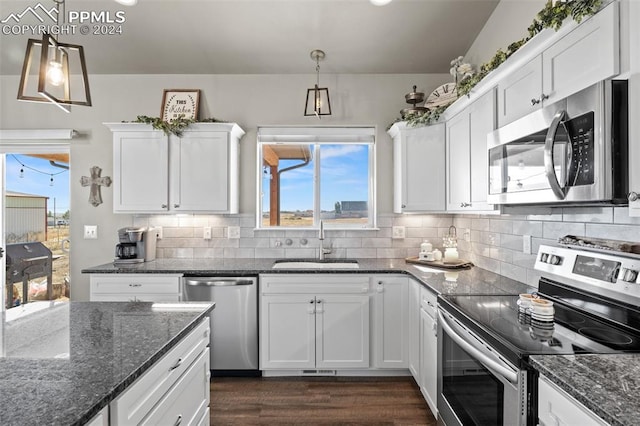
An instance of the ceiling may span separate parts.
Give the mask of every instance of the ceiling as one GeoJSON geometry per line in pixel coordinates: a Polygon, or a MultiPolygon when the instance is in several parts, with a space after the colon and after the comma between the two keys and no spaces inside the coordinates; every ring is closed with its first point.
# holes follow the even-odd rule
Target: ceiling
{"type": "MultiPolygon", "coordinates": [[[[66,0],[66,11],[105,12],[114,20],[117,11],[124,11],[125,21],[121,24],[122,34],[104,35],[80,35],[80,24],[76,23],[75,35],[59,35],[60,42],[84,45],[89,74],[303,74],[315,72],[315,63],[309,56],[312,49],[323,49],[327,56],[321,64],[321,73],[448,73],[451,59],[465,54],[496,6],[499,0],[395,0],[385,6],[375,6],[366,0],[139,0],[137,6],[125,7],[112,0],[66,0]]],[[[0,37],[0,75],[19,75],[28,38],[41,38],[40,34],[5,34],[4,27],[0,37]]],[[[55,6],[54,0],[0,0],[0,21],[10,19],[4,24],[18,25],[11,17],[39,4],[48,9],[55,6]]],[[[26,13],[18,19],[20,25],[43,24],[31,13],[26,13]]],[[[56,22],[45,16],[45,24],[52,25],[56,22]]],[[[98,23],[87,22],[91,30],[98,23]]]]}

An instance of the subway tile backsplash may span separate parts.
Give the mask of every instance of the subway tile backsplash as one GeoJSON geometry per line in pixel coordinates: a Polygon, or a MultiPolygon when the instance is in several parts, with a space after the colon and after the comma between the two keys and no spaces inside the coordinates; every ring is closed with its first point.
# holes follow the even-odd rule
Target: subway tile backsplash
{"type": "MultiPolygon", "coordinates": [[[[451,225],[456,225],[460,257],[473,262],[476,266],[537,286],[539,275],[533,268],[536,253],[540,244],[552,244],[565,235],[572,235],[634,241],[640,241],[640,218],[629,218],[626,207],[573,207],[569,208],[509,208],[501,216],[472,214],[458,215],[397,215],[391,214],[378,216],[378,230],[326,230],[324,246],[333,250],[327,257],[346,258],[403,258],[417,255],[420,243],[426,238],[436,247],[442,248],[442,236],[446,235],[451,225]],[[405,226],[405,239],[392,239],[392,226],[405,226]],[[523,253],[523,235],[531,235],[532,254],[523,253]]],[[[317,231],[285,230],[255,230],[255,214],[237,215],[189,215],[185,216],[141,215],[134,217],[134,226],[163,226],[163,239],[158,242],[158,258],[306,258],[318,256],[319,241],[317,231]],[[227,229],[230,225],[240,227],[240,238],[229,240],[227,229]],[[202,238],[204,226],[212,227],[212,237],[209,241],[202,238]]]]}

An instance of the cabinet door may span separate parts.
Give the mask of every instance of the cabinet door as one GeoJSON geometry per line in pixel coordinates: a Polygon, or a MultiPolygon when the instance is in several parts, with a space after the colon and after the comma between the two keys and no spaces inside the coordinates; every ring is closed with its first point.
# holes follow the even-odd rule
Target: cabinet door
{"type": "Polygon", "coordinates": [[[470,150],[470,205],[465,209],[476,211],[494,211],[494,206],[487,203],[488,187],[488,164],[487,135],[496,129],[496,91],[493,89],[476,100],[469,108],[470,150]]]}
{"type": "Polygon", "coordinates": [[[315,369],[315,297],[311,295],[261,296],[260,347],[260,369],[282,368],[301,369],[315,369]]]}
{"type": "Polygon", "coordinates": [[[114,212],[165,212],[168,207],[168,140],[164,133],[157,131],[142,131],[138,132],[114,132],[113,151],[114,159],[113,164],[114,212]]]}
{"type": "Polygon", "coordinates": [[[447,211],[457,211],[462,210],[470,204],[470,138],[469,115],[468,109],[466,109],[447,122],[446,127],[446,133],[447,137],[446,144],[447,172],[447,211]]]}
{"type": "Polygon", "coordinates": [[[572,31],[543,52],[543,79],[543,94],[549,97],[548,102],[554,102],[570,95],[619,73],[619,22],[618,1],[612,3],[582,23],[572,31]]]}
{"type": "Polygon", "coordinates": [[[412,279],[409,279],[409,300],[408,313],[409,317],[408,324],[409,334],[408,332],[409,348],[409,368],[412,375],[418,386],[421,386],[420,367],[420,290],[421,284],[412,279]]]}
{"type": "Polygon", "coordinates": [[[544,376],[540,376],[538,383],[538,416],[540,425],[547,426],[566,425],[599,426],[608,424],[591,411],[564,391],[560,389],[549,381],[544,376]]]}
{"type": "Polygon", "coordinates": [[[373,284],[375,305],[374,322],[374,368],[400,368],[405,369],[409,367],[408,356],[409,346],[408,329],[409,315],[408,310],[409,292],[408,277],[382,277],[373,277],[373,284]]]}
{"type": "Polygon", "coordinates": [[[420,341],[421,347],[421,363],[420,367],[421,377],[421,391],[433,414],[437,417],[437,329],[435,319],[428,314],[425,310],[421,309],[420,313],[421,319],[420,341]]]}
{"type": "Polygon", "coordinates": [[[445,211],[445,143],[444,124],[435,124],[435,125],[403,129],[393,142],[398,145],[394,150],[394,154],[399,161],[394,161],[395,167],[394,173],[396,201],[394,207],[395,212],[445,211]]]}
{"type": "Polygon", "coordinates": [[[229,212],[229,193],[228,189],[229,181],[229,133],[219,132],[185,131],[182,137],[172,136],[170,140],[170,209],[177,211],[190,211],[229,212]]]}
{"type": "Polygon", "coordinates": [[[337,368],[369,368],[369,295],[316,295],[316,367],[332,369],[337,368]]]}
{"type": "Polygon", "coordinates": [[[501,127],[541,107],[542,86],[542,57],[538,56],[522,67],[507,76],[498,83],[498,126],[501,127]]]}

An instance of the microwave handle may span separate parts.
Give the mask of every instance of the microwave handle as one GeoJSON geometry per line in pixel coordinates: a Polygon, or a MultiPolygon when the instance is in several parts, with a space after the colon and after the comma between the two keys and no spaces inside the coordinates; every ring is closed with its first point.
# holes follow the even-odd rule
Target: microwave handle
{"type": "Polygon", "coordinates": [[[555,138],[558,127],[565,117],[566,111],[562,110],[556,113],[549,128],[545,139],[544,156],[544,160],[545,174],[548,180],[551,189],[555,195],[559,200],[563,200],[566,195],[565,190],[561,187],[554,170],[553,151],[553,147],[555,142],[555,138]]]}

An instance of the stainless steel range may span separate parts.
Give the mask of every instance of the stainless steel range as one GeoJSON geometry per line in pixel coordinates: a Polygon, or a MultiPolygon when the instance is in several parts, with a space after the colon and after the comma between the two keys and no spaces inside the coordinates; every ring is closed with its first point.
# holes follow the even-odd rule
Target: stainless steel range
{"type": "Polygon", "coordinates": [[[586,250],[582,248],[541,246],[537,255],[535,269],[542,273],[537,296],[553,303],[553,315],[542,320],[528,309],[521,309],[517,302],[519,295],[443,295],[439,296],[438,329],[438,420],[441,425],[537,425],[537,373],[528,363],[529,355],[640,352],[640,285],[639,280],[640,256],[603,250],[586,250]]]}

